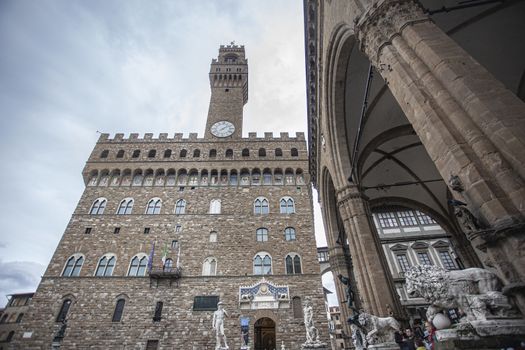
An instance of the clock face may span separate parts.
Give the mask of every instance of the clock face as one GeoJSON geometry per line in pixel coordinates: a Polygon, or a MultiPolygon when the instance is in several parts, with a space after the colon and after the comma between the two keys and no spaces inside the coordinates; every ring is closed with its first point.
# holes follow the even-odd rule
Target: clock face
{"type": "Polygon", "coordinates": [[[226,137],[232,135],[235,130],[235,126],[230,122],[226,121],[219,121],[211,126],[211,132],[214,136],[219,137],[226,137]]]}

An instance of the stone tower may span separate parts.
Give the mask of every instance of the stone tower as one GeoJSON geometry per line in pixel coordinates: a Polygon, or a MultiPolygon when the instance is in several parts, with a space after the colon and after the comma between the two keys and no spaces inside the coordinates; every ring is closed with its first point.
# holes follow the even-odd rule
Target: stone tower
{"type": "Polygon", "coordinates": [[[216,341],[212,325],[212,315],[220,301],[228,314],[224,326],[230,348],[241,348],[241,333],[246,334],[251,349],[271,348],[284,342],[286,348],[297,349],[306,340],[302,313],[304,300],[311,299],[315,313],[315,322],[323,341],[327,340],[323,294],[315,245],[311,191],[309,184],[307,148],[303,132],[291,137],[286,132],[275,138],[270,132],[259,138],[255,132],[242,137],[243,106],[247,101],[248,73],[244,47],[231,44],[220,48],[218,58],[212,61],[210,75],[212,92],[205,137],[161,134],[157,137],[116,134],[113,138],[102,134],[86,164],[83,174],[86,187],[37,290],[30,310],[23,324],[24,333],[14,335],[14,347],[29,349],[55,348],[134,349],[213,349],[216,341]]]}

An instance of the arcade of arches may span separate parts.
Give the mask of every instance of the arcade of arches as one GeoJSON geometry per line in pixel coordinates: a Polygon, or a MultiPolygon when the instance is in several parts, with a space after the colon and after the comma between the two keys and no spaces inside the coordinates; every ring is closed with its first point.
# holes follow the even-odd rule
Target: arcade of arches
{"type": "MultiPolygon", "coordinates": [[[[393,314],[402,319],[403,315],[371,217],[374,208],[400,206],[418,210],[429,215],[451,234],[453,246],[466,267],[481,266],[494,270],[505,284],[505,292],[513,297],[521,310],[525,312],[525,151],[525,62],[525,42],[521,39],[525,33],[525,2],[513,1],[486,3],[445,13],[428,11],[451,5],[452,1],[438,0],[353,0],[305,0],[306,47],[310,167],[313,184],[319,191],[332,272],[351,277],[360,306],[377,315],[393,314]],[[476,220],[474,227],[459,219],[458,207],[468,210],[476,220]]],[[[344,287],[336,280],[336,290],[339,300],[344,300],[344,287]]],[[[342,317],[349,317],[349,311],[342,307],[342,317]]]]}

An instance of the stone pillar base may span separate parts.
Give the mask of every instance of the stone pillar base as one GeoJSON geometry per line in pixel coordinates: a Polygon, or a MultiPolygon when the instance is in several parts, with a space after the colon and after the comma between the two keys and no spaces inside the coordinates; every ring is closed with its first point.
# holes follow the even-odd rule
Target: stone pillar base
{"type": "Polygon", "coordinates": [[[472,349],[487,350],[507,348],[511,347],[518,348],[521,341],[525,340],[525,320],[521,319],[507,320],[497,320],[475,321],[459,324],[456,328],[440,330],[436,332],[437,341],[435,344],[435,350],[472,349]]]}
{"type": "Polygon", "coordinates": [[[320,342],[316,342],[314,343],[306,343],[301,346],[301,350],[329,350],[328,344],[320,342]]]}
{"type": "Polygon", "coordinates": [[[389,342],[387,343],[383,343],[370,345],[366,348],[369,350],[398,350],[400,347],[397,343],[393,342],[389,342]]]}

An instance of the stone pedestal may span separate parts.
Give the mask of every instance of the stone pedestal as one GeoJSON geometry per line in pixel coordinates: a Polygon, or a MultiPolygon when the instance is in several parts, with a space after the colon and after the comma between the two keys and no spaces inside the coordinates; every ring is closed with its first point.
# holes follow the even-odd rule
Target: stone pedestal
{"type": "Polygon", "coordinates": [[[366,348],[369,350],[397,350],[399,349],[399,345],[397,343],[393,342],[387,342],[389,343],[385,343],[370,345],[366,348]]]}
{"type": "Polygon", "coordinates": [[[301,346],[301,350],[329,350],[328,344],[320,342],[316,342],[314,343],[306,343],[301,346]]]}
{"type": "Polygon", "coordinates": [[[455,328],[442,330],[436,332],[437,341],[435,344],[435,350],[470,349],[488,350],[512,347],[516,348],[520,346],[520,342],[525,341],[525,320],[521,319],[513,320],[497,320],[475,321],[459,324],[455,328]]]}

